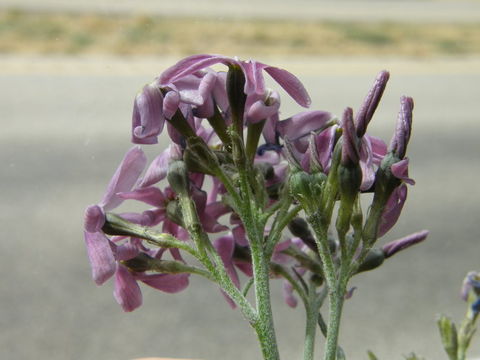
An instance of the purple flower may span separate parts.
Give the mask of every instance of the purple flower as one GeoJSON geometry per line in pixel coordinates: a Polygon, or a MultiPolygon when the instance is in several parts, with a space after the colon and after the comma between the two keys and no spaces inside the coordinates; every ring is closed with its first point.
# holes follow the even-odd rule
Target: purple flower
{"type": "Polygon", "coordinates": [[[165,84],[174,83],[178,80],[188,75],[194,74],[199,71],[209,67],[213,65],[221,63],[227,66],[231,64],[239,65],[245,73],[246,81],[244,90],[247,96],[254,94],[263,95],[265,92],[265,84],[262,70],[267,73],[301,106],[308,107],[311,101],[309,96],[303,85],[294,75],[287,71],[279,68],[270,66],[253,60],[245,61],[218,55],[201,54],[188,57],[180,61],[176,64],[162,73],[159,79],[161,84],[165,84]]]}
{"type": "Polygon", "coordinates": [[[146,164],[146,158],[142,150],[138,147],[132,147],[127,153],[112,178],[100,203],[96,205],[91,205],[85,210],[84,229],[84,236],[88,255],[92,270],[92,277],[98,285],[102,284],[115,273],[115,263],[110,240],[105,236],[101,230],[105,222],[105,212],[111,210],[120,205],[123,200],[118,193],[130,190],[139,177],[146,164]]]}

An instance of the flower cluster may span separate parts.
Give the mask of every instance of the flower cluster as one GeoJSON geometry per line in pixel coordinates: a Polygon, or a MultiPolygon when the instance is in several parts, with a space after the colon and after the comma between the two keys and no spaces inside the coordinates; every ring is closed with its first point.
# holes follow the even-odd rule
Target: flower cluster
{"type": "Polygon", "coordinates": [[[280,118],[280,94],[266,86],[265,75],[269,76],[302,107],[310,106],[310,98],[301,81],[285,70],[258,62],[213,55],[195,55],[182,60],[142,89],[134,101],[132,121],[132,143],[137,144],[155,144],[165,128],[172,143],[147,166],[146,156],[138,145],[129,150],[111,180],[101,201],[86,208],[84,229],[86,246],[95,282],[100,285],[113,276],[115,280],[114,297],[125,311],[132,311],[143,303],[138,281],[168,293],[179,292],[188,286],[190,274],[197,274],[218,283],[232,307],[238,305],[248,313],[242,299],[251,282],[241,291],[239,271],[251,279],[263,260],[268,263],[268,276],[285,279],[284,298],[291,307],[298,304],[294,292],[306,301],[305,290],[311,282],[316,288],[325,283],[325,250],[336,264],[350,256],[352,265],[348,270],[350,275],[375,268],[396,252],[425,239],[427,231],[419,232],[378,248],[373,247],[377,239],[389,231],[398,219],[407,195],[407,185],[415,182],[409,178],[406,151],[411,132],[413,101],[408,97],[401,97],[397,126],[389,146],[380,139],[365,133],[390,76],[386,71],[380,72],[355,117],[352,108],[347,108],[339,119],[328,111],[308,110],[284,119],[280,118]],[[149,206],[142,213],[122,213],[117,216],[110,212],[127,200],[136,200],[149,206]],[[362,193],[374,193],[367,219],[363,221],[359,200],[362,193]],[[336,222],[337,238],[333,236],[330,226],[331,213],[336,202],[340,204],[336,222]],[[189,265],[191,255],[199,260],[202,267],[189,265]],[[323,241],[317,226],[320,222],[327,235],[323,241]],[[214,70],[219,65],[225,65],[227,71],[214,70]],[[324,216],[315,222],[314,213],[324,216]]]}

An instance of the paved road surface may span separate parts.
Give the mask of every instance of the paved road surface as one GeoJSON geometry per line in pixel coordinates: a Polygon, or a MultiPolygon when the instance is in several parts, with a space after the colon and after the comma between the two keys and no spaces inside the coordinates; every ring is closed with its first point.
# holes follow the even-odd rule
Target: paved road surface
{"type": "MultiPolygon", "coordinates": [[[[85,206],[98,200],[123,153],[128,147],[131,105],[135,91],[162,69],[150,72],[150,61],[130,63],[131,68],[146,69],[136,75],[121,71],[123,62],[90,62],[90,68],[72,67],[70,72],[51,61],[37,61],[36,65],[10,72],[8,66],[0,66],[0,159],[3,169],[0,173],[0,222],[3,238],[0,244],[2,280],[0,284],[0,359],[45,359],[114,360],[156,355],[223,360],[259,359],[253,334],[236,311],[231,311],[215,287],[197,278],[182,295],[166,295],[144,289],[144,307],[130,314],[123,314],[113,299],[111,283],[97,288],[91,280],[82,238],[82,215],[85,206]]],[[[341,340],[349,359],[366,359],[365,350],[372,349],[383,359],[401,359],[402,355],[414,350],[432,360],[443,358],[435,326],[435,315],[441,311],[460,318],[464,305],[458,298],[459,287],[466,271],[480,269],[479,190],[480,163],[478,159],[480,126],[478,98],[480,79],[480,66],[474,60],[433,65],[400,61],[373,62],[310,59],[300,74],[312,95],[314,106],[340,113],[346,105],[358,107],[377,70],[386,66],[392,70],[390,85],[375,120],[374,133],[389,140],[396,116],[399,95],[406,93],[416,98],[414,134],[410,148],[411,174],[418,182],[411,189],[403,217],[389,239],[425,228],[432,230],[429,241],[390,260],[380,270],[357,277],[352,284],[359,288],[346,304],[345,323],[352,323],[342,331],[341,340]]],[[[279,284],[275,284],[273,291],[282,359],[299,359],[304,329],[301,309],[291,310],[281,300],[279,284]]],[[[286,102],[285,115],[297,109],[286,102]]],[[[480,354],[479,340],[472,355],[480,354]]],[[[151,156],[157,151],[156,147],[148,150],[151,156]]]]}
{"type": "Polygon", "coordinates": [[[436,22],[440,21],[455,22],[477,22],[480,18],[480,3],[476,1],[417,1],[409,0],[371,1],[295,0],[278,1],[274,0],[264,0],[260,2],[255,0],[236,1],[232,0],[179,0],[175,1],[159,0],[86,0],[80,1],[58,0],[0,0],[0,7],[6,8],[33,9],[48,11],[66,10],[80,12],[99,12],[107,14],[125,13],[132,14],[169,15],[182,15],[191,16],[280,18],[372,21],[376,20],[436,22]]]}

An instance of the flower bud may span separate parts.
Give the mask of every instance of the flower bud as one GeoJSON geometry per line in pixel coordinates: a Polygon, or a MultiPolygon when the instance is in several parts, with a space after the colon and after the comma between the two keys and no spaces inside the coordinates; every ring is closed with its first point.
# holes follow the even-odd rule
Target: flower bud
{"type": "Polygon", "coordinates": [[[166,208],[166,212],[167,218],[176,224],[182,226],[183,228],[184,224],[183,221],[183,217],[180,205],[178,201],[174,200],[168,202],[166,208]]]}
{"type": "Polygon", "coordinates": [[[170,163],[167,175],[168,182],[172,188],[177,194],[182,195],[188,196],[189,192],[189,186],[190,188],[188,172],[185,162],[180,160],[170,163]]]}
{"type": "Polygon", "coordinates": [[[122,261],[122,264],[126,266],[129,270],[136,272],[143,272],[151,270],[151,263],[152,257],[145,253],[141,252],[136,257],[126,260],[122,261]]]}
{"type": "Polygon", "coordinates": [[[362,137],[366,132],[367,127],[379,103],[382,96],[390,75],[388,71],[383,70],[378,74],[372,87],[365,99],[360,109],[357,114],[355,119],[356,131],[358,138],[362,137]]]}
{"type": "Polygon", "coordinates": [[[316,246],[315,240],[310,230],[307,221],[302,218],[296,217],[288,224],[288,228],[293,235],[299,238],[312,250],[316,252],[318,251],[317,244],[316,246]]]}
{"type": "Polygon", "coordinates": [[[215,154],[201,138],[195,137],[189,137],[187,140],[187,146],[184,152],[184,160],[189,171],[202,173],[211,175],[215,175],[219,169],[219,162],[215,154]]]}
{"type": "Polygon", "coordinates": [[[368,253],[363,261],[360,265],[357,270],[357,273],[368,271],[372,270],[382,265],[384,261],[385,257],[384,252],[380,249],[376,248],[372,248],[368,253]]]}
{"type": "Polygon", "coordinates": [[[402,95],[401,100],[401,106],[400,111],[398,115],[396,127],[395,132],[392,139],[390,144],[389,151],[393,152],[399,159],[403,159],[406,153],[407,146],[410,138],[411,133],[412,121],[412,113],[414,105],[413,99],[402,95]]]}
{"type": "Polygon", "coordinates": [[[324,176],[311,175],[303,171],[294,171],[289,178],[289,185],[290,191],[292,195],[295,199],[301,203],[304,208],[315,209],[319,208],[319,201],[323,184],[326,178],[324,174],[321,174],[324,176]]]}

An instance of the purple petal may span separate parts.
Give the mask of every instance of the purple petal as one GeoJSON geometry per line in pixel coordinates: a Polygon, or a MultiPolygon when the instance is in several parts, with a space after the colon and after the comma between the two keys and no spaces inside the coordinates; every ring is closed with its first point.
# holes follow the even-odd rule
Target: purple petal
{"type": "Polygon", "coordinates": [[[319,154],[319,160],[325,172],[327,172],[330,166],[337,129],[340,127],[338,125],[334,125],[319,133],[315,138],[315,142],[318,154],[319,154]]]}
{"type": "Polygon", "coordinates": [[[120,245],[116,246],[115,249],[115,258],[119,261],[132,259],[133,258],[139,254],[139,251],[138,246],[131,242],[127,242],[127,243],[120,245]]]}
{"type": "Polygon", "coordinates": [[[412,185],[416,184],[414,180],[408,177],[408,168],[409,160],[408,158],[404,158],[404,159],[392,165],[391,166],[391,171],[394,176],[411,185],[412,185]]]}
{"type": "Polygon", "coordinates": [[[119,167],[118,167],[109,184],[102,200],[99,205],[101,207],[106,211],[113,209],[122,203],[123,199],[117,196],[117,193],[129,191],[135,183],[145,167],[147,159],[140,147],[136,146],[127,152],[119,167]]]}
{"type": "Polygon", "coordinates": [[[165,96],[163,103],[163,113],[165,118],[169,120],[172,118],[178,109],[180,102],[180,95],[177,91],[173,91],[173,90],[168,92],[165,96]]]}
{"type": "Polygon", "coordinates": [[[425,240],[429,233],[430,232],[426,230],[414,233],[402,238],[388,243],[382,247],[384,253],[386,258],[390,257],[400,251],[425,240]]]}
{"type": "Polygon", "coordinates": [[[410,138],[412,122],[412,113],[414,105],[412,98],[404,96],[402,96],[400,101],[401,103],[401,107],[398,115],[395,132],[392,139],[390,143],[389,150],[396,153],[398,157],[402,159],[405,155],[408,143],[410,138]]]}
{"type": "Polygon", "coordinates": [[[407,186],[404,184],[402,184],[394,190],[388,200],[384,210],[382,214],[381,221],[379,227],[378,233],[378,237],[382,236],[386,233],[394,226],[398,219],[400,215],[407,196],[407,186]]]}
{"type": "Polygon", "coordinates": [[[277,123],[277,131],[282,138],[288,137],[295,145],[298,151],[304,153],[308,147],[308,137],[310,132],[319,130],[325,127],[331,118],[331,114],[324,111],[308,111],[306,112],[302,112],[277,123]]]}
{"type": "Polygon", "coordinates": [[[125,312],[130,312],[134,310],[139,307],[142,303],[142,294],[139,286],[136,281],[134,277],[127,268],[122,265],[118,265],[117,270],[115,274],[115,279],[114,296],[116,300],[122,307],[125,312]]]}
{"type": "Polygon", "coordinates": [[[173,66],[163,72],[159,79],[160,83],[164,85],[175,82],[177,80],[183,77],[194,73],[200,70],[218,63],[231,63],[236,61],[227,57],[216,55],[201,54],[199,55],[194,55],[183,59],[173,66]]]}
{"type": "Polygon", "coordinates": [[[84,236],[87,252],[92,272],[92,276],[97,285],[101,285],[113,275],[115,271],[116,265],[114,257],[109,239],[99,232],[92,233],[85,231],[84,236]]]}
{"type": "Polygon", "coordinates": [[[300,105],[304,107],[309,107],[311,103],[311,99],[303,85],[298,78],[289,72],[285,70],[276,67],[268,66],[263,69],[297,102],[300,105]]]}
{"type": "Polygon", "coordinates": [[[259,100],[255,102],[248,108],[247,117],[249,121],[255,123],[259,121],[267,119],[278,113],[280,105],[280,101],[278,93],[272,92],[269,97],[266,101],[262,100],[259,100]]]}
{"type": "Polygon", "coordinates": [[[372,150],[370,141],[369,141],[368,137],[362,137],[360,140],[360,165],[362,173],[362,180],[360,190],[364,191],[369,189],[373,184],[375,180],[375,170],[374,166],[372,150]]]}
{"type": "Polygon", "coordinates": [[[370,142],[371,147],[372,151],[372,158],[373,162],[375,165],[379,165],[386,154],[387,152],[387,146],[383,140],[377,137],[365,134],[363,138],[370,142]]]}
{"type": "Polygon", "coordinates": [[[267,65],[258,62],[254,60],[247,61],[242,61],[241,65],[244,71],[246,79],[245,88],[244,90],[247,95],[257,94],[255,95],[263,95],[265,91],[265,85],[263,76],[262,71],[267,65]]]}
{"type": "Polygon", "coordinates": [[[163,129],[164,123],[165,121],[162,108],[163,104],[163,97],[159,87],[153,84],[149,84],[144,87],[142,92],[138,94],[135,100],[132,118],[132,142],[140,144],[150,144],[157,143],[157,138],[163,129]]]}
{"type": "Polygon", "coordinates": [[[164,195],[160,189],[155,187],[148,187],[146,188],[141,188],[131,192],[125,192],[119,193],[119,197],[123,199],[131,199],[144,202],[150,205],[164,208],[166,199],[164,195]]]}
{"type": "Polygon", "coordinates": [[[105,216],[104,212],[100,206],[96,205],[91,205],[87,207],[84,216],[84,229],[88,232],[93,233],[101,230],[105,222],[105,216]]]}
{"type": "Polygon", "coordinates": [[[181,159],[182,156],[180,147],[176,144],[170,144],[164,151],[152,161],[146,172],[144,176],[139,183],[138,187],[147,187],[157,183],[165,178],[168,170],[168,166],[171,161],[181,159]]]}
{"type": "Polygon", "coordinates": [[[152,274],[142,275],[138,277],[139,280],[152,287],[158,290],[168,293],[177,293],[187,288],[189,284],[189,274],[185,273],[179,274],[152,274]]]}

